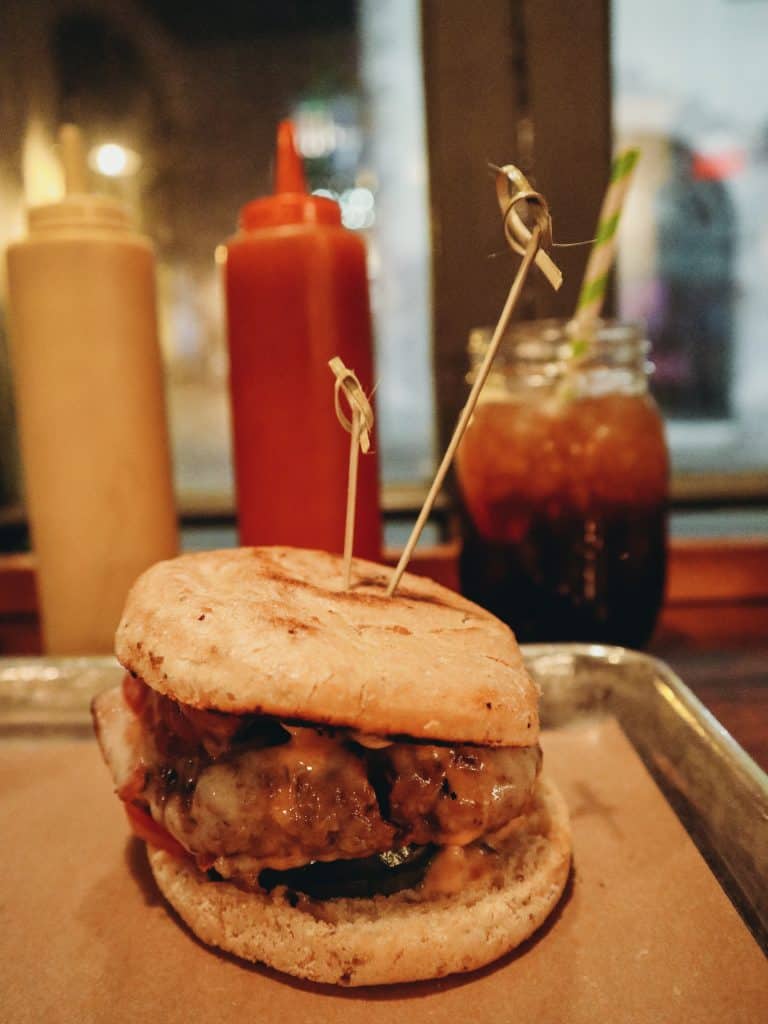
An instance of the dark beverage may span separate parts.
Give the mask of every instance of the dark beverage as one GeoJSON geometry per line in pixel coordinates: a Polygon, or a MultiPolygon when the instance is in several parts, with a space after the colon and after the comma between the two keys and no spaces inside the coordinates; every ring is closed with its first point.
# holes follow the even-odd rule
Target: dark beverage
{"type": "Polygon", "coordinates": [[[644,388],[639,392],[586,394],[565,398],[555,390],[506,395],[498,390],[478,406],[457,457],[457,473],[464,500],[464,546],[460,566],[463,592],[510,624],[521,641],[588,641],[642,647],[649,641],[663,597],[666,553],[667,452],[659,412],[644,388]]]}
{"type": "Polygon", "coordinates": [[[643,510],[618,509],[584,520],[576,515],[532,521],[524,539],[518,545],[483,540],[469,522],[460,565],[463,592],[512,625],[520,642],[553,641],[584,641],[609,643],[638,648],[644,647],[650,639],[663,595],[665,571],[666,516],[663,508],[643,510]]]}

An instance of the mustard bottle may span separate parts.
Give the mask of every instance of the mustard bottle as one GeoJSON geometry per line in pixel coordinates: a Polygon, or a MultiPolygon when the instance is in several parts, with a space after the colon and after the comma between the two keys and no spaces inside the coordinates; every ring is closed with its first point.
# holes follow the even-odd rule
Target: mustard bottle
{"type": "Polygon", "coordinates": [[[126,593],[136,576],[153,562],[176,554],[178,542],[156,311],[154,256],[150,241],[134,229],[127,211],[112,198],[87,192],[81,141],[75,126],[63,126],[60,137],[67,193],[60,202],[29,209],[27,237],[10,245],[7,251],[11,354],[28,517],[36,563],[44,647],[50,654],[85,654],[109,652],[126,593]]]}

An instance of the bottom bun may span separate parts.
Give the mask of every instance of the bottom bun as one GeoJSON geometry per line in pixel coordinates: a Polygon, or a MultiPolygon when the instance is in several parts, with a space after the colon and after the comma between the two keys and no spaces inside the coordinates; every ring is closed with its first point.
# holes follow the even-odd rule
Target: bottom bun
{"type": "Polygon", "coordinates": [[[211,882],[188,861],[181,861],[158,849],[147,847],[151,869],[163,895],[201,941],[250,961],[262,962],[278,970],[310,981],[354,986],[422,980],[475,969],[492,962],[524,941],[541,925],[558,902],[565,886],[570,865],[571,841],[567,812],[562,796],[546,778],[539,783],[529,828],[520,831],[506,854],[502,884],[476,883],[455,895],[416,902],[409,891],[366,899],[335,899],[324,905],[305,900],[292,907],[284,890],[250,893],[226,882],[211,882]]]}

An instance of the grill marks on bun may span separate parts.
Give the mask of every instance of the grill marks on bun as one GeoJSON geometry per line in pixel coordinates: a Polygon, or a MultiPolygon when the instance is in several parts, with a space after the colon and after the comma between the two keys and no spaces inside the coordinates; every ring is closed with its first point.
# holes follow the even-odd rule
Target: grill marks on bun
{"type": "Polygon", "coordinates": [[[352,590],[344,592],[341,557],[326,553],[286,548],[244,548],[188,554],[152,567],[137,582],[129,595],[116,639],[117,658],[153,688],[191,706],[240,713],[253,712],[350,728],[377,735],[404,735],[419,739],[496,746],[535,744],[538,736],[537,691],[526,673],[513,633],[489,613],[430,580],[407,574],[396,596],[386,597],[387,571],[372,563],[354,560],[352,590]]]}

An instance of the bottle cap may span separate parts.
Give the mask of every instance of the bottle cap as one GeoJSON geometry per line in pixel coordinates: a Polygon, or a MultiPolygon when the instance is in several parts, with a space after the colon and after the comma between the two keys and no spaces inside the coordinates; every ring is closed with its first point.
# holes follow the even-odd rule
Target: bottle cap
{"type": "Polygon", "coordinates": [[[293,224],[306,223],[341,225],[341,213],[338,204],[332,199],[308,194],[301,158],[296,148],[294,127],[291,121],[286,120],[279,123],[277,137],[275,179],[275,190],[273,195],[254,200],[245,205],[240,212],[240,226],[247,230],[293,224]]]}
{"type": "Polygon", "coordinates": [[[52,228],[87,227],[110,229],[131,230],[134,226],[129,213],[120,202],[104,195],[82,193],[78,195],[68,195],[58,202],[30,208],[28,212],[28,223],[30,231],[52,228]]]}
{"type": "Polygon", "coordinates": [[[65,182],[65,195],[60,201],[33,207],[28,210],[28,223],[31,231],[52,228],[73,228],[82,227],[126,230],[133,227],[130,215],[125,207],[119,201],[105,195],[89,192],[81,133],[76,125],[66,124],[59,128],[59,147],[65,182]]]}

